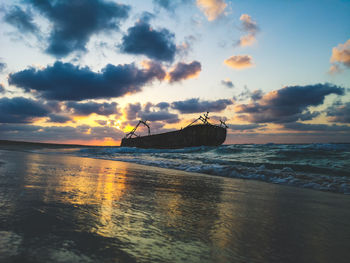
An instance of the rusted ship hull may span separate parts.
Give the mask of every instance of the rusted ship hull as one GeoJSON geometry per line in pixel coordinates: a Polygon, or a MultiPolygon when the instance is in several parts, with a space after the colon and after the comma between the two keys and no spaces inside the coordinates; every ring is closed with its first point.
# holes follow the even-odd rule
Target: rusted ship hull
{"type": "Polygon", "coordinates": [[[214,125],[208,124],[201,124],[199,125],[195,125],[189,126],[181,130],[153,135],[143,136],[132,138],[126,138],[122,139],[121,146],[124,147],[152,148],[169,149],[183,148],[187,147],[204,146],[217,146],[223,144],[226,138],[226,129],[222,127],[214,125]]]}

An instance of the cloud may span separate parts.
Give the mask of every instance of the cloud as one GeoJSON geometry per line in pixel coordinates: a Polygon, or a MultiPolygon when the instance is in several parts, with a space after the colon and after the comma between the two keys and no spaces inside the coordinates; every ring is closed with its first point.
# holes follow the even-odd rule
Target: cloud
{"type": "Polygon", "coordinates": [[[130,103],[125,107],[124,111],[126,115],[127,120],[135,120],[139,111],[141,111],[141,105],[140,103],[136,103],[134,104],[130,103]]]}
{"type": "Polygon", "coordinates": [[[0,62],[0,74],[7,66],[7,64],[2,62],[0,62]]]}
{"type": "Polygon", "coordinates": [[[199,74],[201,70],[201,63],[197,61],[194,61],[188,64],[180,62],[176,64],[176,65],[168,74],[169,82],[175,82],[191,78],[197,77],[199,74]]]}
{"type": "Polygon", "coordinates": [[[235,109],[236,113],[240,113],[239,118],[249,122],[258,123],[270,122],[277,123],[295,122],[300,119],[303,120],[307,120],[318,115],[320,113],[311,113],[308,111],[308,107],[321,105],[327,95],[332,94],[343,95],[345,89],[331,84],[315,84],[317,85],[297,86],[288,86],[278,90],[272,91],[264,95],[259,99],[248,104],[241,104],[236,106],[235,109]]]}
{"type": "Polygon", "coordinates": [[[138,113],[139,118],[143,119],[141,120],[156,121],[164,121],[168,123],[177,123],[179,120],[178,115],[165,111],[143,111],[138,113]]]}
{"type": "Polygon", "coordinates": [[[331,66],[328,73],[333,74],[339,73],[343,71],[343,70],[338,64],[335,64],[331,65],[331,66]]]}
{"type": "Polygon", "coordinates": [[[67,109],[73,112],[74,115],[78,115],[83,116],[89,115],[93,113],[106,116],[113,114],[118,114],[117,106],[118,104],[114,102],[108,103],[101,103],[91,102],[79,103],[72,101],[66,103],[67,109]]]}
{"type": "Polygon", "coordinates": [[[157,30],[151,27],[147,20],[139,20],[134,26],[129,28],[126,35],[123,35],[122,42],[119,46],[121,51],[129,54],[144,55],[152,59],[156,59],[156,60],[172,62],[174,58],[176,51],[176,46],[174,43],[174,34],[169,31],[165,28],[157,30]]]}
{"type": "Polygon", "coordinates": [[[120,140],[124,136],[123,132],[115,128],[111,127],[91,127],[87,125],[81,125],[76,127],[66,126],[53,126],[47,127],[35,125],[13,124],[0,124],[0,133],[2,139],[11,140],[36,141],[47,141],[64,142],[68,140],[72,141],[76,140],[81,141],[102,140],[106,138],[111,138],[115,140],[120,140]]]}
{"type": "Polygon", "coordinates": [[[242,14],[240,18],[240,19],[242,22],[242,27],[244,31],[254,34],[258,32],[259,31],[259,27],[258,27],[256,22],[252,20],[251,16],[250,16],[247,14],[242,14]]]}
{"type": "Polygon", "coordinates": [[[11,74],[9,76],[9,84],[22,88],[27,92],[33,91],[38,95],[46,99],[61,100],[74,100],[76,101],[90,99],[120,97],[129,93],[135,93],[141,91],[142,87],[156,79],[162,80],[165,76],[165,73],[160,65],[156,63],[148,63],[146,69],[139,69],[133,63],[116,66],[109,64],[98,73],[92,71],[87,67],[82,67],[76,66],[70,63],[55,62],[53,66],[48,66],[43,69],[37,69],[31,68],[11,74]]]}
{"type": "Polygon", "coordinates": [[[68,116],[62,115],[53,114],[49,114],[48,116],[49,118],[49,122],[56,123],[65,123],[73,120],[68,116]]]}
{"type": "Polygon", "coordinates": [[[350,102],[348,102],[344,104],[337,104],[333,105],[326,110],[328,118],[329,121],[334,122],[346,123],[350,123],[350,102]]]}
{"type": "Polygon", "coordinates": [[[256,39],[254,35],[248,34],[249,35],[242,36],[238,42],[237,44],[240,46],[250,46],[256,42],[256,39]]]}
{"type": "Polygon", "coordinates": [[[95,120],[95,122],[102,126],[106,126],[107,125],[107,121],[105,120],[95,120]]]}
{"type": "Polygon", "coordinates": [[[229,129],[241,131],[253,130],[266,127],[266,125],[262,124],[228,124],[229,129]]]}
{"type": "Polygon", "coordinates": [[[235,55],[237,56],[232,56],[224,61],[224,65],[225,64],[230,67],[236,69],[243,69],[252,67],[254,65],[252,61],[252,57],[248,55],[235,55]]]}
{"type": "Polygon", "coordinates": [[[234,100],[239,101],[243,101],[247,99],[249,99],[255,101],[261,99],[264,94],[262,90],[258,90],[250,91],[245,85],[242,92],[236,96],[233,97],[234,100]]]}
{"type": "Polygon", "coordinates": [[[291,130],[304,131],[317,131],[328,132],[326,131],[335,132],[333,131],[340,132],[346,132],[350,131],[350,126],[342,125],[338,125],[314,124],[308,124],[296,122],[291,122],[293,123],[288,123],[284,124],[284,128],[287,129],[291,130]]]}
{"type": "Polygon", "coordinates": [[[222,79],[221,84],[227,87],[228,88],[234,88],[234,85],[232,81],[228,79],[224,80],[223,81],[222,79]]]}
{"type": "Polygon", "coordinates": [[[5,14],[4,18],[5,22],[6,22],[17,28],[21,33],[31,33],[35,35],[39,33],[39,30],[37,26],[33,21],[33,18],[31,13],[30,10],[24,11],[18,6],[14,6],[5,14]]]}
{"type": "Polygon", "coordinates": [[[347,68],[350,68],[350,39],[343,44],[340,44],[332,49],[332,55],[330,61],[330,62],[334,64],[331,66],[330,71],[332,73],[340,72],[341,70],[340,66],[342,65],[343,66],[347,68]]]}
{"type": "Polygon", "coordinates": [[[0,98],[0,123],[30,123],[35,119],[40,117],[44,117],[48,115],[49,111],[43,104],[37,101],[32,100],[21,97],[9,98],[3,97],[5,98],[0,98]]]}
{"type": "Polygon", "coordinates": [[[168,10],[169,9],[173,6],[172,3],[174,0],[173,1],[169,0],[153,0],[153,3],[157,6],[161,7],[168,10]]]}
{"type": "Polygon", "coordinates": [[[171,108],[175,109],[182,113],[192,113],[213,112],[220,112],[224,110],[228,106],[234,103],[230,100],[226,99],[221,99],[213,101],[201,101],[197,98],[193,98],[183,101],[176,101],[171,104],[171,108]]]}
{"type": "Polygon", "coordinates": [[[208,21],[212,21],[218,18],[224,11],[227,6],[225,0],[197,0],[196,3],[199,8],[206,16],[208,20],[208,21]]]}
{"type": "Polygon", "coordinates": [[[250,93],[250,98],[254,101],[260,100],[263,96],[264,94],[262,90],[254,90],[254,91],[250,93]]]}
{"type": "Polygon", "coordinates": [[[0,86],[0,94],[5,92],[5,89],[1,83],[0,86]]]}
{"type": "Polygon", "coordinates": [[[165,102],[162,102],[155,105],[149,102],[148,101],[142,108],[140,103],[136,103],[134,104],[130,103],[125,107],[124,111],[126,115],[126,119],[130,121],[137,119],[147,120],[152,122],[157,121],[164,121],[167,123],[175,123],[179,121],[178,115],[173,113],[168,112],[169,104],[165,102]]]}
{"type": "Polygon", "coordinates": [[[30,0],[29,2],[47,18],[52,24],[52,29],[48,38],[49,44],[46,52],[57,57],[63,57],[75,51],[85,51],[85,47],[91,36],[91,35],[109,30],[118,30],[120,21],[127,18],[130,8],[129,6],[115,3],[110,1],[98,0],[80,1],[82,0],[64,0],[58,1],[40,0],[30,0]]]}
{"type": "Polygon", "coordinates": [[[167,110],[170,106],[170,104],[166,102],[161,102],[155,105],[155,106],[162,110],[167,110]]]}
{"type": "Polygon", "coordinates": [[[170,12],[173,12],[175,8],[179,6],[181,4],[189,3],[193,0],[153,0],[154,6],[162,8],[170,12]]]}
{"type": "Polygon", "coordinates": [[[193,49],[193,45],[194,43],[197,39],[198,38],[193,35],[190,35],[185,37],[183,42],[176,47],[177,51],[176,51],[178,56],[182,58],[188,56],[189,54],[193,49]]]}
{"type": "Polygon", "coordinates": [[[305,110],[301,115],[300,113],[299,120],[304,121],[311,120],[317,117],[322,113],[318,111],[310,112],[309,110],[305,110]]]}
{"type": "Polygon", "coordinates": [[[238,42],[238,45],[241,46],[249,46],[253,44],[256,40],[256,35],[259,31],[260,30],[255,20],[254,22],[251,17],[247,14],[242,14],[240,18],[240,19],[242,23],[241,27],[243,31],[247,33],[247,35],[242,36],[238,42]]]}

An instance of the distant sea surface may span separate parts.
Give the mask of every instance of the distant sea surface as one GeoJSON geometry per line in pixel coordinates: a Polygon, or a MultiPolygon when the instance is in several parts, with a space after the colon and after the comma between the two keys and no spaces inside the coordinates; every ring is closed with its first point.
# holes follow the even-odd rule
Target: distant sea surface
{"type": "Polygon", "coordinates": [[[236,178],[251,179],[273,183],[289,185],[300,187],[346,194],[350,194],[350,144],[242,144],[235,144],[216,147],[195,147],[171,150],[149,149],[143,149],[123,147],[96,147],[80,149],[68,153],[80,156],[136,163],[151,166],[181,170],[189,172],[197,172],[217,176],[236,178]]]}

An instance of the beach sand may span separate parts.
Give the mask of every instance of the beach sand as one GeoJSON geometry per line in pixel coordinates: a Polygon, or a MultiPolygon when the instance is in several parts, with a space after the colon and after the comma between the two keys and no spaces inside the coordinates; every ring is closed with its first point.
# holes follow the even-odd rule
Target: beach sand
{"type": "Polygon", "coordinates": [[[322,262],[350,262],[350,196],[253,181],[210,176],[120,162],[77,157],[52,153],[42,154],[13,150],[0,150],[0,262],[322,262]]]}

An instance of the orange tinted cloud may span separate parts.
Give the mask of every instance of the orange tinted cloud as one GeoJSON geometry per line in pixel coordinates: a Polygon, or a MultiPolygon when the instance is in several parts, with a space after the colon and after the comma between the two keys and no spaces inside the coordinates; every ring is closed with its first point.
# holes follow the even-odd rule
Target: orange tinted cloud
{"type": "Polygon", "coordinates": [[[201,63],[197,61],[191,61],[193,62],[187,64],[181,62],[177,63],[175,67],[167,74],[166,79],[170,82],[177,82],[183,80],[197,77],[200,74],[201,70],[201,63]]]}
{"type": "Polygon", "coordinates": [[[253,35],[249,34],[249,35],[242,36],[239,41],[239,45],[242,46],[250,46],[254,43],[255,43],[256,40],[255,35],[253,35]]]}
{"type": "Polygon", "coordinates": [[[242,36],[238,42],[238,45],[241,46],[249,46],[253,44],[256,40],[256,38],[255,37],[259,30],[259,27],[258,27],[256,22],[252,20],[251,16],[250,16],[247,14],[242,14],[240,18],[240,19],[242,23],[242,30],[248,33],[247,35],[242,36]]]}
{"type": "Polygon", "coordinates": [[[340,44],[332,49],[332,55],[330,61],[330,62],[334,64],[331,66],[330,71],[331,73],[340,72],[341,70],[340,65],[350,68],[350,39],[343,44],[340,44]]]}
{"type": "Polygon", "coordinates": [[[219,17],[224,11],[227,6],[226,2],[223,0],[198,0],[196,1],[197,5],[200,9],[206,16],[209,21],[212,21],[219,17]]]}
{"type": "Polygon", "coordinates": [[[235,55],[237,56],[232,56],[224,61],[224,65],[225,64],[230,67],[236,69],[243,69],[252,67],[254,65],[252,61],[252,57],[248,55],[235,55]]]}

